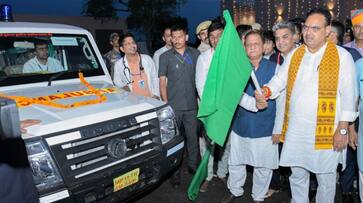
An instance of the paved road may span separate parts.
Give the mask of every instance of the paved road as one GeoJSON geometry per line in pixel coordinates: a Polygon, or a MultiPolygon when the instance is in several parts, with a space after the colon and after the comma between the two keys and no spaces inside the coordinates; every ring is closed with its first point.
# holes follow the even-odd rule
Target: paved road
{"type": "MultiPolygon", "coordinates": [[[[183,176],[181,186],[177,189],[172,188],[168,180],[164,181],[160,186],[146,194],[140,199],[134,202],[137,203],[192,203],[188,199],[186,195],[187,188],[190,181],[192,177],[187,171],[186,167],[182,165],[182,172],[183,176]]],[[[199,203],[220,203],[224,196],[228,194],[228,190],[226,186],[218,179],[214,178],[211,183],[209,187],[209,191],[204,193],[200,193],[199,197],[196,202],[199,203]]],[[[252,177],[252,173],[249,173],[247,179],[245,187],[245,194],[240,198],[235,200],[234,203],[252,203],[253,201],[251,197],[251,188],[252,186],[251,181],[252,177]]],[[[290,202],[289,194],[287,190],[285,190],[265,200],[266,203],[286,203],[290,202]]],[[[335,202],[340,203],[341,201],[341,195],[339,191],[339,185],[337,185],[337,193],[335,202]]],[[[351,203],[359,203],[357,198],[356,201],[351,203]]]]}

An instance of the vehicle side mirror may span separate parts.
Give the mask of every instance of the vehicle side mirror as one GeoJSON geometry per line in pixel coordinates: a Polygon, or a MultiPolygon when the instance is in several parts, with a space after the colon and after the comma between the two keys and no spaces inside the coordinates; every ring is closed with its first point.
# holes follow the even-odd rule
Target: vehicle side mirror
{"type": "Polygon", "coordinates": [[[14,100],[2,97],[0,97],[0,140],[2,140],[21,137],[20,120],[19,116],[18,109],[14,100]]]}

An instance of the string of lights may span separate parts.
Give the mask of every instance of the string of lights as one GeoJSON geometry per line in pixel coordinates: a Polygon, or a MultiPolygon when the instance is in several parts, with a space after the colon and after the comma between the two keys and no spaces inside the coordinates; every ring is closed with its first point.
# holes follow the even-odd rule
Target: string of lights
{"type": "Polygon", "coordinates": [[[336,18],[339,19],[340,17],[340,1],[338,0],[336,6],[336,12],[337,10],[336,14],[336,18]]]}
{"type": "Polygon", "coordinates": [[[274,25],[276,21],[298,17],[305,17],[308,11],[314,8],[321,7],[325,7],[330,11],[334,18],[341,21],[345,21],[345,19],[350,17],[350,10],[358,8],[361,6],[363,1],[359,0],[354,0],[350,1],[344,0],[258,0],[220,0],[221,4],[221,7],[227,7],[233,12],[232,16],[236,25],[241,24],[251,24],[257,21],[258,23],[262,24],[265,29],[270,29],[274,25]]]}
{"type": "MultiPolygon", "coordinates": [[[[305,0],[302,0],[302,4],[301,8],[305,8],[305,0]]],[[[301,11],[301,16],[304,16],[305,14],[305,9],[301,9],[302,13],[301,11]]]]}
{"type": "Polygon", "coordinates": [[[243,23],[244,25],[243,17],[244,17],[243,15],[244,13],[242,5],[243,7],[243,1],[241,4],[241,0],[240,0],[238,6],[238,15],[239,13],[238,18],[238,22],[239,20],[238,24],[242,24],[243,23]]]}
{"type": "Polygon", "coordinates": [[[271,1],[269,0],[267,0],[267,8],[268,6],[267,11],[268,9],[267,14],[267,29],[270,29],[271,15],[271,1]]]}
{"type": "Polygon", "coordinates": [[[289,0],[288,3],[288,10],[287,15],[288,13],[288,19],[292,18],[291,17],[291,0],[289,0]]]}

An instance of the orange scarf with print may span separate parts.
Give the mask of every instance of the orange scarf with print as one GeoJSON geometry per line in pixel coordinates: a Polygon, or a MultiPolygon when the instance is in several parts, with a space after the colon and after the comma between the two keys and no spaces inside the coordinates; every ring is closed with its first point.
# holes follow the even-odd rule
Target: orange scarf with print
{"type": "MultiPolygon", "coordinates": [[[[336,45],[328,40],[326,49],[318,68],[319,74],[318,101],[317,120],[315,138],[315,149],[332,149],[333,147],[334,125],[336,109],[336,100],[339,71],[339,57],[336,45]]],[[[284,120],[281,139],[283,142],[287,129],[288,129],[290,101],[292,92],[298,71],[305,52],[305,45],[302,45],[297,49],[292,57],[289,68],[288,75],[284,120]]]]}

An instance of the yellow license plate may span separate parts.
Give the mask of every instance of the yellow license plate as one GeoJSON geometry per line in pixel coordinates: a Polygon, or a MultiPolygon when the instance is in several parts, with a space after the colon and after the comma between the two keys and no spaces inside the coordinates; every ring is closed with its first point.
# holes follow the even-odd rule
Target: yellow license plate
{"type": "Polygon", "coordinates": [[[138,182],[139,180],[139,176],[140,170],[141,169],[137,168],[124,174],[118,177],[113,179],[114,187],[114,192],[118,191],[126,187],[138,182]]]}

